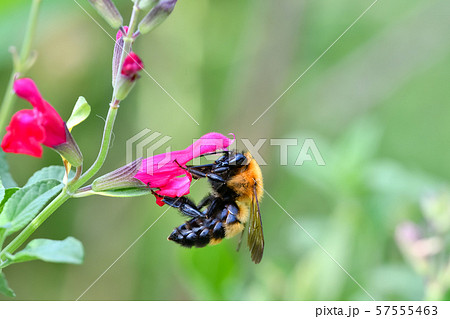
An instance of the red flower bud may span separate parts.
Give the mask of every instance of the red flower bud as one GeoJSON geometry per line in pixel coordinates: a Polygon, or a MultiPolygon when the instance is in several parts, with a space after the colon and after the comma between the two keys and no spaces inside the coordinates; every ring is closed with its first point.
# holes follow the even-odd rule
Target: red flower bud
{"type": "MultiPolygon", "coordinates": [[[[124,60],[121,72],[117,81],[116,91],[115,95],[116,99],[120,101],[125,99],[133,87],[136,81],[139,77],[138,72],[144,68],[143,62],[138,55],[131,51],[124,60]]],[[[114,71],[113,74],[114,77],[114,71]]]]}
{"type": "Polygon", "coordinates": [[[133,52],[130,52],[125,59],[123,65],[121,73],[122,75],[132,79],[134,80],[138,76],[138,72],[144,68],[143,62],[142,61],[138,55],[133,52]]]}

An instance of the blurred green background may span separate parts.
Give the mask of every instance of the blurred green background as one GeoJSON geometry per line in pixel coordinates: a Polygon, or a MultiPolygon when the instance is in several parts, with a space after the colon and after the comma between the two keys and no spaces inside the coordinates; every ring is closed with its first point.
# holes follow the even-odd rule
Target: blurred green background
{"type": "MultiPolygon", "coordinates": [[[[369,0],[226,0],[180,0],[170,18],[151,34],[139,38],[134,48],[155,80],[199,122],[199,127],[149,76],[143,74],[131,95],[122,103],[114,131],[115,136],[103,173],[125,164],[125,144],[128,138],[146,128],[172,137],[170,144],[173,149],[185,148],[192,140],[209,131],[230,132],[255,144],[259,138],[268,139],[260,151],[267,165],[262,166],[266,190],[281,205],[282,209],[267,195],[261,204],[266,246],[262,264],[254,265],[245,246],[236,254],[237,237],[216,246],[189,250],[166,240],[173,228],[183,223],[183,218],[172,208],[140,238],[81,299],[90,300],[368,300],[369,296],[282,210],[287,212],[376,299],[415,300],[426,298],[430,278],[425,278],[401,253],[395,239],[395,229],[404,221],[411,220],[427,228],[420,203],[424,195],[445,190],[450,176],[450,89],[450,19],[450,2],[446,0],[415,0],[379,1],[253,126],[255,119],[335,41],[373,1],[369,0]],[[313,161],[300,166],[294,165],[305,137],[314,139],[327,165],[318,167],[313,161]],[[288,165],[280,165],[280,147],[269,144],[272,138],[296,138],[300,144],[289,148],[288,165]]],[[[75,300],[164,212],[150,196],[131,199],[117,199],[93,197],[68,201],[33,236],[62,240],[69,235],[80,239],[85,247],[85,263],[79,266],[34,262],[15,265],[4,271],[19,300],[75,300]]],[[[84,95],[93,108],[92,117],[72,131],[88,165],[95,160],[111,93],[111,64],[113,41],[74,1],[43,0],[35,46],[40,56],[28,75],[36,81],[44,97],[67,119],[78,96],[84,95]]],[[[31,1],[0,1],[0,87],[2,96],[12,69],[8,46],[21,44],[31,1]]],[[[59,165],[58,154],[46,148],[42,160],[12,153],[7,156],[13,176],[21,186],[34,171],[49,165],[59,165]]],[[[115,32],[99,17],[86,0],[78,1],[113,37],[115,32]]],[[[126,21],[131,13],[131,0],[116,0],[126,21]]],[[[199,182],[194,187],[192,197],[197,200],[208,190],[205,182],[199,182]]],[[[15,111],[28,106],[25,101],[17,101],[15,111]]]]}

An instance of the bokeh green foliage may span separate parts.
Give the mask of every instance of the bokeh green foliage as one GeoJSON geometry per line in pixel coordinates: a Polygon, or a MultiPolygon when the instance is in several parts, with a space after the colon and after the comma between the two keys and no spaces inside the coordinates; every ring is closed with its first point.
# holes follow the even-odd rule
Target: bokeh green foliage
{"type": "MultiPolygon", "coordinates": [[[[193,139],[211,130],[235,133],[238,138],[248,138],[255,144],[258,138],[268,139],[260,151],[268,165],[262,166],[266,190],[308,233],[304,231],[267,195],[261,203],[266,243],[265,255],[260,265],[253,265],[244,244],[239,253],[234,252],[238,239],[227,240],[219,245],[200,249],[184,249],[166,240],[172,229],[184,221],[175,210],[170,210],[149,229],[150,225],[164,212],[149,196],[129,199],[86,198],[69,201],[37,231],[35,237],[58,239],[75,236],[85,245],[85,261],[82,266],[56,265],[37,262],[18,265],[7,270],[8,281],[20,300],[74,300],[145,231],[143,235],[82,298],[94,300],[365,300],[370,298],[320,247],[313,238],[376,299],[423,299],[426,293],[426,281],[401,254],[395,241],[395,229],[404,220],[423,221],[419,200],[429,192],[442,189],[450,177],[450,148],[448,75],[450,71],[450,44],[448,40],[450,3],[445,0],[423,2],[418,0],[380,1],[351,29],[256,123],[252,123],[373,1],[334,1],[206,0],[188,1],[180,0],[170,18],[154,32],[142,38],[134,48],[155,80],[200,123],[198,127],[153,80],[144,74],[129,97],[121,106],[114,133],[115,137],[103,173],[123,165],[126,140],[146,127],[174,138],[169,142],[174,149],[186,147],[193,139]],[[327,165],[293,166],[304,138],[314,138],[327,165]],[[269,144],[270,138],[299,138],[299,145],[290,147],[287,166],[280,166],[279,147],[269,144]]],[[[29,75],[36,81],[46,99],[67,119],[78,96],[85,96],[92,108],[92,117],[72,130],[87,162],[92,163],[98,150],[104,118],[111,93],[111,62],[113,42],[73,1],[45,0],[43,4],[35,46],[40,55],[29,75]]],[[[11,67],[8,46],[21,44],[30,1],[2,1],[0,5],[0,88],[5,88],[11,67]]],[[[47,149],[42,159],[16,155],[7,155],[15,179],[21,186],[38,168],[59,163],[58,155],[47,149]]],[[[112,37],[114,32],[96,14],[86,1],[80,1],[112,37]]],[[[200,182],[194,186],[192,197],[197,200],[207,191],[206,183],[200,182]]],[[[130,1],[115,1],[126,20],[130,12],[130,1]]],[[[27,105],[21,100],[15,109],[27,105]]]]}

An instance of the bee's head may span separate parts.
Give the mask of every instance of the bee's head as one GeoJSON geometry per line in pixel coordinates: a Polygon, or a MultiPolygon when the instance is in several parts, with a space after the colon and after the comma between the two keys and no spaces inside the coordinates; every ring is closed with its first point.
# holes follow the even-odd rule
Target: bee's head
{"type": "Polygon", "coordinates": [[[252,158],[250,154],[247,152],[246,154],[242,153],[236,153],[232,154],[229,158],[229,165],[232,166],[239,166],[237,167],[247,166],[250,162],[252,158]]]}
{"type": "Polygon", "coordinates": [[[219,167],[240,167],[248,165],[248,164],[251,160],[251,155],[242,153],[240,153],[230,152],[225,154],[214,162],[219,167]]]}

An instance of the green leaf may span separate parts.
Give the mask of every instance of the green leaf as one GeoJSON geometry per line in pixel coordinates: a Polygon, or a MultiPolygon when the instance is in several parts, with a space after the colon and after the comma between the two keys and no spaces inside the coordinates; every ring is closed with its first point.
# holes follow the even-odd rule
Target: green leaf
{"type": "Polygon", "coordinates": [[[44,180],[16,191],[6,203],[3,210],[0,214],[0,227],[7,228],[6,235],[7,236],[23,228],[34,218],[50,199],[54,197],[62,188],[63,184],[58,181],[54,180],[44,180]]]}
{"type": "Polygon", "coordinates": [[[8,255],[8,257],[13,263],[17,263],[35,260],[40,260],[48,262],[61,263],[82,264],[84,257],[84,250],[81,242],[73,237],[69,237],[63,240],[37,239],[32,240],[23,250],[13,255],[8,255]]]}
{"type": "MultiPolygon", "coordinates": [[[[27,182],[24,187],[29,186],[40,181],[45,180],[59,180],[61,183],[65,174],[65,168],[62,166],[50,166],[42,169],[36,172],[31,176],[27,182]]],[[[75,174],[71,171],[69,174],[69,180],[75,174]]]]}
{"type": "MultiPolygon", "coordinates": [[[[0,215],[3,210],[5,204],[9,199],[19,188],[15,187],[17,188],[11,188],[4,190],[4,194],[2,199],[0,203],[0,215]]],[[[0,242],[2,244],[6,236],[6,232],[7,228],[9,228],[11,224],[9,223],[6,224],[1,226],[0,227],[0,242]]],[[[2,245],[0,244],[0,249],[2,245]]]]}
{"type": "Polygon", "coordinates": [[[5,195],[5,189],[2,183],[1,178],[0,179],[0,202],[4,200],[3,199],[5,195]]]}
{"type": "Polygon", "coordinates": [[[0,272],[0,293],[6,296],[10,297],[14,297],[16,296],[14,292],[8,285],[8,283],[4,274],[0,272]]]}
{"type": "Polygon", "coordinates": [[[4,151],[0,149],[0,176],[3,184],[5,188],[16,187],[17,185],[16,183],[9,172],[9,166],[6,160],[5,152],[4,151]]]}
{"type": "Polygon", "coordinates": [[[4,207],[4,206],[11,196],[21,188],[15,187],[14,188],[10,188],[6,189],[4,194],[3,198],[0,203],[0,213],[1,213],[4,207]]]}
{"type": "Polygon", "coordinates": [[[80,96],[77,101],[70,117],[66,124],[69,130],[70,130],[74,127],[82,122],[90,115],[91,109],[90,105],[89,105],[84,97],[80,96]]]}

